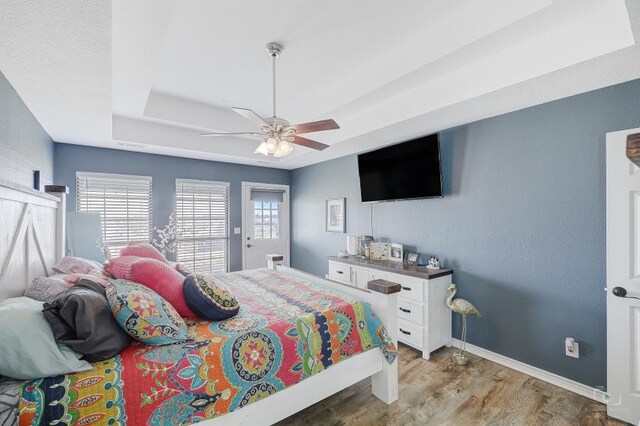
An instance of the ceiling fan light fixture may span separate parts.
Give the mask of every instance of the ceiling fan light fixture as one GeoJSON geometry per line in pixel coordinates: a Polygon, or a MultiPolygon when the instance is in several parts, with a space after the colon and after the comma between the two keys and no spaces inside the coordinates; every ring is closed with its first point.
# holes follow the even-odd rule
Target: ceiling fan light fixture
{"type": "Polygon", "coordinates": [[[254,152],[255,153],[264,154],[262,155],[269,156],[269,152],[266,141],[263,140],[258,147],[254,152]]]}
{"type": "Polygon", "coordinates": [[[293,150],[293,148],[291,144],[285,140],[281,140],[273,154],[273,157],[278,158],[280,158],[289,155],[293,150]]]}
{"type": "Polygon", "coordinates": [[[274,153],[278,146],[279,140],[274,137],[270,137],[265,140],[265,143],[268,151],[270,154],[274,153]]]}
{"type": "Polygon", "coordinates": [[[252,131],[234,132],[223,132],[205,133],[200,136],[227,136],[231,135],[240,136],[259,136],[263,138],[255,152],[266,156],[283,157],[290,154],[293,150],[292,144],[300,145],[315,150],[324,150],[330,146],[307,138],[298,136],[299,134],[316,132],[328,130],[339,129],[339,125],[332,119],[323,120],[292,125],[286,120],[276,115],[276,60],[282,52],[282,45],[273,42],[267,44],[266,48],[272,60],[272,117],[264,118],[250,109],[233,107],[232,110],[258,126],[259,132],[252,131]]]}

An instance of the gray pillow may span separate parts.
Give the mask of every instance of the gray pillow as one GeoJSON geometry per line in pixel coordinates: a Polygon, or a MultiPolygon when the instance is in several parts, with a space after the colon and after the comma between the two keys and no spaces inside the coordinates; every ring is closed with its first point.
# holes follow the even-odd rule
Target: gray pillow
{"type": "Polygon", "coordinates": [[[43,303],[26,297],[19,297],[6,300],[0,303],[0,359],[0,375],[16,379],[26,380],[90,370],[92,366],[87,362],[79,359],[80,356],[64,345],[59,345],[55,340],[51,329],[42,312],[43,303]]]}
{"type": "Polygon", "coordinates": [[[112,314],[110,306],[106,298],[104,288],[99,284],[86,279],[81,279],[77,284],[59,295],[54,299],[44,304],[43,313],[51,328],[57,342],[64,344],[73,350],[83,355],[83,359],[93,363],[113,357],[129,346],[131,342],[129,336],[118,324],[112,314]]]}

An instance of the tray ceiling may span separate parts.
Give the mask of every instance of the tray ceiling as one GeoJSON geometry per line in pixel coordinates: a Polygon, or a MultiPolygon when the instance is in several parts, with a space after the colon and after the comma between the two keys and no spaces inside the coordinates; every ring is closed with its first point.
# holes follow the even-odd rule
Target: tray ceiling
{"type": "Polygon", "coordinates": [[[4,73],[54,141],[291,169],[386,145],[469,122],[640,77],[640,52],[637,43],[640,14],[633,0],[438,0],[319,2],[291,0],[206,1],[137,0],[89,1],[42,9],[35,1],[4,0],[0,5],[0,64],[4,73]],[[263,45],[274,40],[285,46],[278,66],[278,114],[293,123],[335,117],[342,129],[308,136],[332,146],[321,153],[297,146],[291,156],[275,160],[253,153],[259,140],[238,137],[200,138],[199,132],[254,130],[251,124],[229,110],[231,106],[250,108],[266,116],[270,110],[270,62],[263,45]]]}

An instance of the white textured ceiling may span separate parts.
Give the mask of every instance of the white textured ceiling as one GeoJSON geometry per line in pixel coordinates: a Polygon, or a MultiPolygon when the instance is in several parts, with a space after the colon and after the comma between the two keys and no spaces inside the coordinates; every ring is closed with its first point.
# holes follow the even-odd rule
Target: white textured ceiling
{"type": "Polygon", "coordinates": [[[44,8],[35,1],[0,0],[0,68],[55,141],[283,168],[294,168],[373,148],[510,111],[640,77],[640,51],[634,38],[640,16],[636,0],[408,0],[401,2],[363,0],[318,2],[294,0],[213,1],[203,0],[71,1],[44,8]],[[230,106],[246,107],[268,116],[271,108],[270,62],[263,45],[274,40],[285,46],[278,64],[278,115],[294,123],[334,117],[342,129],[307,135],[332,146],[321,153],[298,146],[291,156],[276,161],[253,153],[258,141],[240,137],[200,138],[199,132],[253,130],[253,125],[229,110],[230,106]]]}

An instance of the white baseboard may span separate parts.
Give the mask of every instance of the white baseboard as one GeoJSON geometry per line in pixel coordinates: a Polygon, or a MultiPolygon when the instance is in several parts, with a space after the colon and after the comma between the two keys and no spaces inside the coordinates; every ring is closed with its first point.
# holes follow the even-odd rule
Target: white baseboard
{"type": "MultiPolygon", "coordinates": [[[[528,375],[593,400],[600,403],[604,403],[606,392],[600,389],[591,387],[547,371],[504,356],[480,347],[467,343],[466,348],[467,352],[528,375]]],[[[461,343],[459,339],[452,338],[452,345],[458,347],[461,343]]]]}

